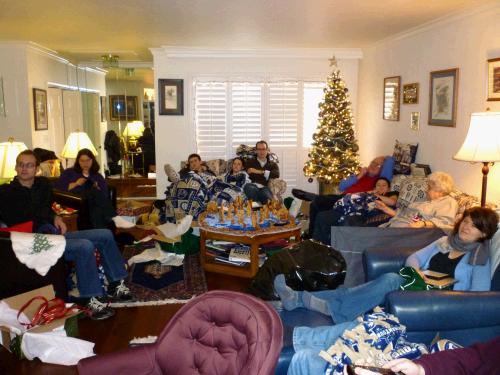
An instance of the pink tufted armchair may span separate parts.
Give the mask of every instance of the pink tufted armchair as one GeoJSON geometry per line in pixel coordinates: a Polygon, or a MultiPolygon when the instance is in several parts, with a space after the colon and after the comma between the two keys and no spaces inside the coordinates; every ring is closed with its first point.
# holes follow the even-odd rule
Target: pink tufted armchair
{"type": "Polygon", "coordinates": [[[156,343],[127,349],[119,352],[87,358],[78,363],[79,374],[97,375],[102,374],[138,375],[153,374],[186,375],[204,374],[209,375],[262,375],[273,374],[282,346],[283,327],[280,318],[274,309],[261,300],[246,294],[228,291],[211,291],[196,298],[181,308],[169,322],[157,339],[156,343]]]}

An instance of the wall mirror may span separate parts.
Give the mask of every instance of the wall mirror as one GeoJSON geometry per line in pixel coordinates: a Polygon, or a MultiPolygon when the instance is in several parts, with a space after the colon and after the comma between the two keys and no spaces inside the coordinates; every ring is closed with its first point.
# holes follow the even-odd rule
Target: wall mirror
{"type": "Polygon", "coordinates": [[[390,77],[384,78],[383,99],[383,119],[393,121],[399,121],[400,115],[400,98],[401,76],[394,76],[390,77]]]}

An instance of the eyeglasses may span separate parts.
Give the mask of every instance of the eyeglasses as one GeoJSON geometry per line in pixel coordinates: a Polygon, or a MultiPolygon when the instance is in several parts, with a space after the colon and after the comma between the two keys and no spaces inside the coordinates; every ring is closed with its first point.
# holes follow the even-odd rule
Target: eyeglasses
{"type": "Polygon", "coordinates": [[[16,167],[21,169],[25,168],[28,169],[32,169],[36,167],[36,164],[34,163],[16,163],[16,167]]]}
{"type": "Polygon", "coordinates": [[[256,148],[257,151],[265,151],[268,149],[266,148],[256,148]]]}

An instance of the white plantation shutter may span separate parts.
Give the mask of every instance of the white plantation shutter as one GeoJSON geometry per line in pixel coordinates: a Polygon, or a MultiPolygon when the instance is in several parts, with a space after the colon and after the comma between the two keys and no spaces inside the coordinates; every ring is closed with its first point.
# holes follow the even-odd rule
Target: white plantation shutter
{"type": "Polygon", "coordinates": [[[285,82],[281,83],[269,83],[268,123],[269,121],[268,138],[269,146],[272,148],[277,146],[286,147],[298,147],[298,141],[299,102],[299,86],[298,82],[285,82]]]}
{"type": "Polygon", "coordinates": [[[198,153],[206,160],[221,158],[227,159],[227,87],[227,83],[211,82],[196,82],[195,87],[195,107],[196,137],[198,153]]]}
{"type": "Polygon", "coordinates": [[[254,145],[258,141],[262,139],[262,95],[263,83],[231,83],[231,118],[232,122],[231,131],[231,138],[230,142],[233,153],[240,144],[254,145]]]}

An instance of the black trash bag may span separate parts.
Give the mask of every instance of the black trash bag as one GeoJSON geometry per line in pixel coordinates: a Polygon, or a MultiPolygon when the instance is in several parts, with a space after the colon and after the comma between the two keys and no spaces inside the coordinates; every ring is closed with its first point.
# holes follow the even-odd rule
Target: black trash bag
{"type": "Polygon", "coordinates": [[[288,250],[287,249],[268,258],[259,270],[251,283],[249,290],[250,293],[264,300],[280,300],[273,289],[273,282],[276,275],[281,274],[285,274],[286,282],[288,286],[295,290],[302,290],[313,291],[334,289],[343,284],[346,274],[346,262],[340,252],[330,247],[316,241],[308,240],[297,244],[288,250]]]}

